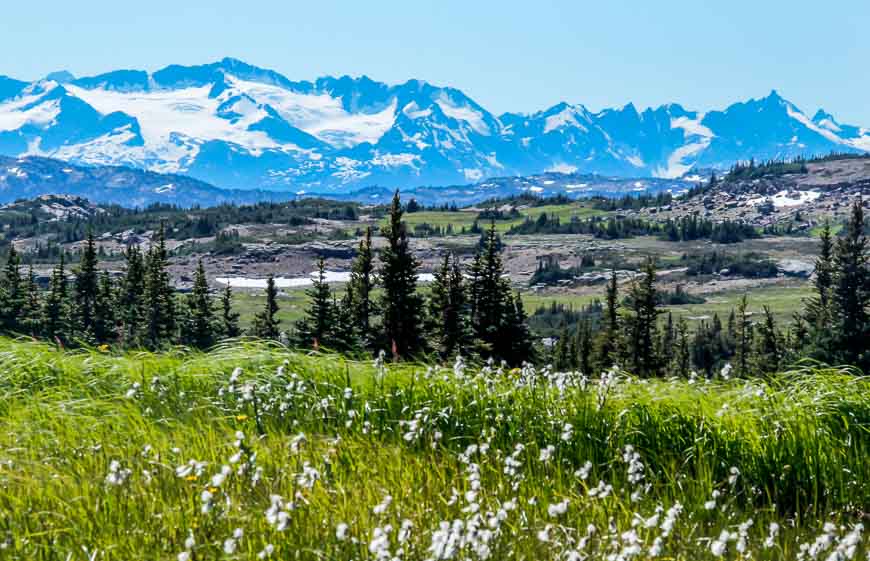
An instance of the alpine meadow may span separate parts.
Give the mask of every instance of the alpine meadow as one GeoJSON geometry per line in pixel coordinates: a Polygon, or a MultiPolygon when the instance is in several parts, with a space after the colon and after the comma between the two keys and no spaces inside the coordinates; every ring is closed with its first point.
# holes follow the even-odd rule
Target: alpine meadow
{"type": "Polygon", "coordinates": [[[0,561],[870,561],[870,136],[866,65],[870,7],[846,0],[821,10],[806,0],[779,6],[736,0],[730,4],[517,2],[363,3],[152,2],[140,5],[47,2],[6,6],[0,28],[0,120],[0,561]]]}

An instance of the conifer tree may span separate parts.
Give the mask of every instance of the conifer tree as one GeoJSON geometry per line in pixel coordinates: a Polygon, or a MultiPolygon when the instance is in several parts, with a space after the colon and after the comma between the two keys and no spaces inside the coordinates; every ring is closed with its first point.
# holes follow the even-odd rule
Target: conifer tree
{"type": "Polygon", "coordinates": [[[305,313],[305,317],[296,323],[296,344],[303,348],[315,348],[324,347],[333,348],[329,335],[335,321],[335,309],[331,292],[325,278],[325,266],[324,259],[320,257],[317,263],[317,275],[313,280],[312,286],[306,292],[310,303],[305,313]]]}
{"type": "Polygon", "coordinates": [[[95,302],[93,332],[94,338],[97,342],[104,343],[112,342],[116,336],[116,312],[115,308],[116,298],[114,287],[108,271],[105,271],[99,276],[97,298],[95,302]]]}
{"type": "Polygon", "coordinates": [[[4,269],[3,280],[0,290],[0,323],[6,332],[18,332],[20,328],[20,313],[24,303],[25,289],[20,270],[20,258],[13,244],[10,244],[6,265],[4,269]]]}
{"type": "Polygon", "coordinates": [[[685,318],[681,316],[677,322],[675,330],[675,346],[671,365],[671,369],[674,374],[681,376],[687,376],[691,368],[691,354],[689,338],[689,330],[685,318]]]}
{"type": "Polygon", "coordinates": [[[422,331],[423,305],[420,295],[416,292],[418,261],[411,252],[409,245],[406,225],[402,219],[403,214],[398,189],[394,195],[390,209],[389,224],[384,230],[384,235],[387,239],[387,246],[381,253],[380,257],[382,264],[380,278],[383,290],[380,308],[383,315],[384,342],[396,358],[405,358],[415,356],[425,350],[425,342],[422,331]]]}
{"type": "Polygon", "coordinates": [[[195,273],[193,287],[187,298],[187,318],[182,330],[182,338],[185,343],[197,348],[204,349],[213,345],[215,341],[215,316],[213,304],[209,291],[208,284],[202,260],[199,259],[195,273]]]}
{"type": "Polygon", "coordinates": [[[264,339],[278,339],[280,335],[279,327],[280,321],[276,316],[279,309],[277,301],[277,289],[272,274],[267,278],[266,299],[263,309],[255,315],[252,327],[252,334],[257,337],[264,339]]]}
{"type": "Polygon", "coordinates": [[[743,294],[740,301],[736,312],[735,339],[735,369],[738,376],[747,376],[749,373],[749,366],[751,355],[751,344],[753,337],[753,327],[748,314],[748,302],[746,294],[743,294]]]}
{"type": "Polygon", "coordinates": [[[39,291],[36,282],[35,274],[32,266],[30,266],[25,287],[20,318],[21,331],[26,334],[31,336],[35,336],[39,333],[42,323],[41,309],[39,297],[39,291]]]}
{"type": "Polygon", "coordinates": [[[79,266],[75,274],[74,289],[74,296],[76,328],[84,337],[90,339],[95,337],[95,327],[99,293],[99,275],[97,267],[98,261],[94,238],[92,229],[89,228],[84,249],[79,266]]]}
{"type": "Polygon", "coordinates": [[[430,288],[428,321],[429,331],[432,335],[434,348],[443,360],[467,349],[469,342],[467,310],[467,301],[464,281],[458,261],[455,256],[445,255],[440,266],[435,272],[430,288]]]}
{"type": "Polygon", "coordinates": [[[818,358],[826,358],[830,352],[831,338],[831,293],[833,282],[833,244],[831,235],[830,224],[826,221],[820,235],[820,252],[815,264],[815,277],[813,281],[815,294],[807,303],[804,315],[811,343],[809,354],[818,358]]]}
{"type": "Polygon", "coordinates": [[[658,331],[657,324],[659,311],[657,293],[654,285],[656,278],[655,266],[652,259],[647,259],[641,278],[633,282],[630,290],[628,312],[626,319],[626,326],[629,338],[630,365],[636,375],[643,376],[657,375],[660,371],[659,359],[656,353],[658,346],[658,331]]]}
{"type": "Polygon", "coordinates": [[[606,370],[617,364],[618,360],[620,333],[620,325],[618,289],[616,273],[612,271],[606,290],[606,301],[601,326],[595,347],[595,366],[600,370],[606,370]]]}
{"type": "Polygon", "coordinates": [[[782,348],[780,338],[777,332],[774,317],[768,306],[764,304],[763,309],[763,319],[759,324],[756,333],[754,364],[755,374],[758,375],[766,373],[770,373],[778,371],[781,365],[782,357],[782,348]]]}
{"type": "Polygon", "coordinates": [[[146,272],[143,257],[139,246],[131,245],[125,250],[126,269],[119,286],[117,297],[117,319],[120,325],[120,334],[123,344],[129,347],[135,347],[142,344],[143,320],[146,316],[144,303],[145,283],[146,272]]]}
{"type": "Polygon", "coordinates": [[[870,305],[870,270],[868,270],[867,239],[864,233],[865,224],[861,201],[856,201],[853,205],[851,217],[846,226],[844,235],[838,238],[835,245],[833,261],[835,274],[831,293],[833,345],[833,358],[836,362],[855,365],[865,371],[870,371],[870,325],[868,325],[868,305],[870,305]]]}
{"type": "Polygon", "coordinates": [[[174,291],[171,285],[168,270],[168,257],[165,242],[164,227],[162,223],[148,251],[145,261],[145,281],[143,302],[145,314],[145,327],[143,335],[145,344],[152,348],[157,348],[175,339],[177,327],[175,314],[176,308],[174,298],[174,291]]]}
{"type": "Polygon", "coordinates": [[[372,232],[371,227],[367,227],[364,237],[360,242],[357,254],[353,261],[348,289],[348,297],[347,301],[355,329],[365,346],[371,348],[375,339],[372,323],[376,310],[373,294],[376,283],[374,255],[372,244],[372,232]]]}
{"type": "Polygon", "coordinates": [[[220,332],[223,337],[230,338],[238,337],[241,333],[239,325],[239,313],[234,311],[232,303],[232,289],[228,282],[221,295],[220,307],[221,309],[220,327],[220,332]]]}
{"type": "Polygon", "coordinates": [[[52,272],[48,292],[43,303],[43,315],[44,321],[42,333],[47,338],[62,343],[68,339],[70,334],[68,296],[68,286],[65,269],[64,255],[61,251],[59,263],[52,272]]]}
{"type": "Polygon", "coordinates": [[[506,328],[504,332],[504,337],[501,341],[500,350],[498,356],[510,365],[518,366],[525,362],[531,362],[535,360],[535,356],[532,337],[528,327],[528,321],[521,295],[517,293],[512,295],[508,291],[507,298],[507,305],[506,328]]]}
{"type": "Polygon", "coordinates": [[[583,318],[578,325],[576,336],[577,362],[579,368],[581,372],[588,376],[592,375],[592,364],[594,345],[591,328],[588,319],[583,318]]]}

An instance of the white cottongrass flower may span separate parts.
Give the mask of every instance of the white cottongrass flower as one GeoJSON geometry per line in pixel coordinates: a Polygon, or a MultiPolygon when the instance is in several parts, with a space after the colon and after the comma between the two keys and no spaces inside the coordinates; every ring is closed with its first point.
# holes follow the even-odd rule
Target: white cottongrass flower
{"type": "Polygon", "coordinates": [[[569,501],[568,499],[564,499],[564,500],[558,503],[550,504],[548,507],[548,515],[553,518],[563,515],[567,512],[569,501]]]}
{"type": "Polygon", "coordinates": [[[372,509],[373,514],[377,515],[381,515],[385,513],[389,507],[392,501],[392,496],[388,494],[383,499],[383,500],[372,509]]]}
{"type": "Polygon", "coordinates": [[[274,546],[271,544],[267,544],[257,555],[257,559],[265,559],[271,556],[274,551],[274,546]]]}
{"type": "Polygon", "coordinates": [[[570,442],[573,437],[573,425],[569,423],[564,423],[560,437],[563,442],[570,442]]]}
{"type": "Polygon", "coordinates": [[[336,526],[335,537],[340,541],[344,541],[347,537],[349,528],[348,524],[344,523],[340,523],[336,526]]]}
{"type": "Polygon", "coordinates": [[[213,500],[214,496],[213,493],[208,490],[204,490],[201,494],[201,511],[204,515],[210,513],[213,507],[213,500]]]}
{"type": "Polygon", "coordinates": [[[106,483],[110,485],[119,486],[124,485],[127,481],[132,473],[132,471],[128,468],[122,468],[120,462],[117,460],[111,460],[109,467],[109,472],[105,479],[106,483]]]}
{"type": "Polygon", "coordinates": [[[211,481],[211,485],[214,487],[221,487],[225,482],[228,476],[232,473],[232,469],[227,465],[223,465],[220,472],[212,476],[211,481]]]}
{"type": "Polygon", "coordinates": [[[555,452],[555,448],[553,445],[549,445],[544,448],[540,450],[539,461],[546,463],[550,461],[552,457],[555,452]]]}
{"type": "Polygon", "coordinates": [[[775,522],[771,522],[769,526],[769,532],[767,537],[763,543],[763,547],[767,549],[772,547],[775,545],[775,541],[779,533],[780,529],[780,525],[775,522]]]}
{"type": "Polygon", "coordinates": [[[585,464],[575,471],[575,476],[579,477],[582,480],[586,480],[591,472],[593,465],[591,461],[586,461],[585,464]]]}

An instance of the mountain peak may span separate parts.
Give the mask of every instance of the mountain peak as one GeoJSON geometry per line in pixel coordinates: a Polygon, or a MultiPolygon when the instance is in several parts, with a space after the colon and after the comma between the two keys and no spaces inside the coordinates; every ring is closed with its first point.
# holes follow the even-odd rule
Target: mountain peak
{"type": "Polygon", "coordinates": [[[45,80],[50,81],[54,81],[60,84],[64,84],[72,82],[76,79],[74,75],[68,71],[64,70],[49,73],[45,78],[45,80]]]}

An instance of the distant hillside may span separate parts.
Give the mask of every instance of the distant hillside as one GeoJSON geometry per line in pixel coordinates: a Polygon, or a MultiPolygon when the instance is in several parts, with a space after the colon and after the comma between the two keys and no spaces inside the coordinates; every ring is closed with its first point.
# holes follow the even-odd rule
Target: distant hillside
{"type": "MultiPolygon", "coordinates": [[[[392,197],[393,189],[378,186],[362,188],[349,193],[289,191],[235,190],[222,189],[201,181],[184,176],[155,173],[123,166],[77,166],[58,160],[39,157],[12,158],[0,156],[0,204],[49,194],[82,197],[97,203],[117,204],[128,207],[142,207],[154,203],[165,203],[182,207],[199,206],[213,206],[223,203],[247,204],[265,201],[283,201],[311,197],[324,197],[373,204],[385,203],[392,197]]],[[[626,193],[654,193],[662,191],[678,192],[693,186],[692,182],[682,180],[613,178],[591,175],[550,173],[531,177],[503,177],[470,184],[445,187],[413,187],[401,190],[407,199],[412,197],[424,204],[454,203],[458,205],[474,204],[486,199],[528,193],[544,196],[562,194],[575,198],[593,195],[620,196],[626,193]]]]}

